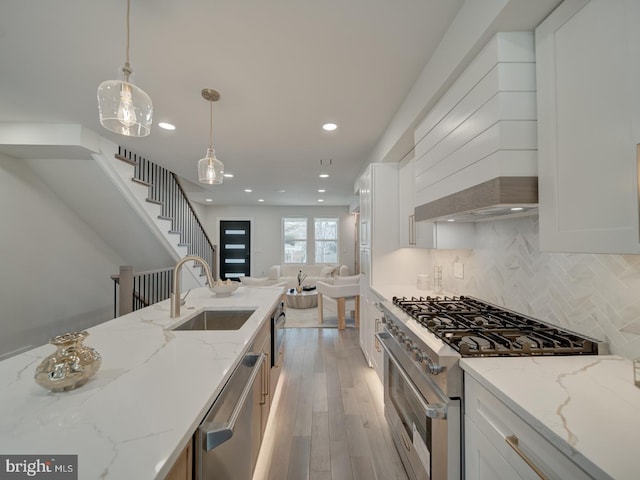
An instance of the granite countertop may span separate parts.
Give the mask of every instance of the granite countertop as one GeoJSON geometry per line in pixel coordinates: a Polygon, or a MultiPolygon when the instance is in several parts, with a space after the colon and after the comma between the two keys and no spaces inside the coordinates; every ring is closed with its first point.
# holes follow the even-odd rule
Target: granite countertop
{"type": "Polygon", "coordinates": [[[102,356],[102,367],[89,382],[76,390],[60,393],[51,393],[36,384],[33,378],[37,365],[56,348],[45,345],[0,362],[0,404],[3,408],[0,423],[0,453],[5,454],[77,454],[79,478],[148,479],[163,478],[188,441],[254,338],[258,330],[281,298],[282,287],[240,288],[230,296],[218,298],[210,293],[207,288],[194,289],[187,298],[181,317],[170,319],[168,300],[90,328],[84,344],[97,350],[102,356]],[[248,320],[238,331],[170,331],[176,326],[204,309],[256,309],[248,320]]]}
{"type": "Polygon", "coordinates": [[[637,449],[640,444],[640,389],[635,386],[633,379],[632,361],[618,356],[597,356],[528,357],[506,358],[467,358],[460,360],[463,369],[496,396],[561,451],[596,478],[609,478],[618,480],[638,478],[640,470],[640,456],[637,449]]]}

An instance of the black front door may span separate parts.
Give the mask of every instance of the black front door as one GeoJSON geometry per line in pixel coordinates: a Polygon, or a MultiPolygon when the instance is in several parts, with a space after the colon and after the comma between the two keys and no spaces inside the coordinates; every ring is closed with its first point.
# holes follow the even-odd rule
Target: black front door
{"type": "Polygon", "coordinates": [[[250,275],[250,221],[224,221],[220,220],[220,278],[224,280],[228,279],[237,280],[241,277],[250,275]]]}

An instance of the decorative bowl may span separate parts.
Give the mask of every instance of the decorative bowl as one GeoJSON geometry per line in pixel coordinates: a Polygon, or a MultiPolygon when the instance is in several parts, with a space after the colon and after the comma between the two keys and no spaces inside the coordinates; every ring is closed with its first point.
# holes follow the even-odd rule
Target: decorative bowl
{"type": "Polygon", "coordinates": [[[212,287],[209,287],[210,292],[220,297],[223,296],[228,296],[238,289],[240,285],[237,281],[230,284],[226,284],[216,285],[212,287]]]}

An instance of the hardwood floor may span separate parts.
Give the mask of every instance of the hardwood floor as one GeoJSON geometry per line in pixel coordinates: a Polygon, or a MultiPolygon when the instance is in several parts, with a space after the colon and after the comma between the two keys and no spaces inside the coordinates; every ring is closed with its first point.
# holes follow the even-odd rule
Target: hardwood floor
{"type": "Polygon", "coordinates": [[[285,362],[274,400],[274,409],[271,414],[253,480],[346,480],[373,479],[386,480],[407,478],[392,441],[383,411],[382,386],[374,370],[368,367],[359,346],[359,329],[351,328],[340,331],[336,329],[287,328],[285,362]]]}

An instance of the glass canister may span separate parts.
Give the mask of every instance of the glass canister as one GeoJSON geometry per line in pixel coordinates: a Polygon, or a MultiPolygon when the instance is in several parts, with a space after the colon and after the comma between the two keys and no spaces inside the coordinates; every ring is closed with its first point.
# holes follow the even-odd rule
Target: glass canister
{"type": "Polygon", "coordinates": [[[36,369],[35,378],[36,383],[53,392],[61,392],[75,389],[85,384],[98,370],[101,364],[101,355],[94,349],[81,344],[89,334],[85,331],[81,331],[55,336],[48,342],[58,348],[55,352],[44,359],[36,369]]]}

